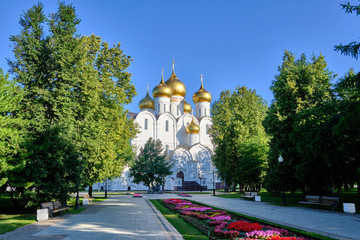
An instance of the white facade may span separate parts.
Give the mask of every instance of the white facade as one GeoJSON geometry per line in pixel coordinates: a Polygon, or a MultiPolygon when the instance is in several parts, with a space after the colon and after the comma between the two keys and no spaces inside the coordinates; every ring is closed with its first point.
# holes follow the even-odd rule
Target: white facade
{"type": "MultiPolygon", "coordinates": [[[[196,108],[195,116],[189,113],[184,112],[184,107],[183,100],[185,97],[186,89],[183,85],[184,90],[183,94],[172,95],[171,97],[164,96],[160,96],[158,91],[153,103],[154,109],[140,107],[141,111],[137,114],[129,114],[129,118],[132,118],[139,127],[140,133],[130,142],[138,155],[141,149],[150,137],[156,140],[160,140],[167,155],[167,160],[173,162],[172,174],[166,178],[166,182],[164,186],[164,190],[199,190],[200,186],[204,189],[212,189],[214,182],[218,180],[213,178],[215,170],[212,164],[212,159],[214,147],[209,131],[212,125],[212,120],[210,116],[210,107],[211,95],[209,100],[205,100],[195,103],[196,108]],[[192,120],[197,126],[197,130],[192,132],[187,128],[192,120]]],[[[130,169],[127,166],[120,177],[108,182],[108,189],[113,191],[120,190],[147,190],[146,186],[139,184],[134,184],[129,174],[130,169]]],[[[182,84],[178,79],[174,72],[167,82],[175,78],[182,84]]],[[[93,189],[101,188],[102,184],[94,184],[93,189]]]]}

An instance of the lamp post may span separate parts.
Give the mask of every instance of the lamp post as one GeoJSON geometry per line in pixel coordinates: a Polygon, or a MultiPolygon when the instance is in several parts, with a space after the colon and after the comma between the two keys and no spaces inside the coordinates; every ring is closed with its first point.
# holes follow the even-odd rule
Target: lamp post
{"type": "Polygon", "coordinates": [[[213,171],[213,196],[215,196],[216,189],[215,186],[215,173],[216,173],[214,169],[213,171]]]}
{"type": "Polygon", "coordinates": [[[201,181],[203,177],[202,178],[202,173],[200,170],[198,173],[198,176],[200,180],[200,192],[202,192],[202,186],[201,181]]]}
{"type": "Polygon", "coordinates": [[[284,189],[284,172],[283,161],[283,157],[280,155],[278,159],[278,163],[279,161],[281,169],[280,171],[281,177],[281,181],[282,197],[282,205],[285,206],[286,204],[285,194],[284,189]]]}

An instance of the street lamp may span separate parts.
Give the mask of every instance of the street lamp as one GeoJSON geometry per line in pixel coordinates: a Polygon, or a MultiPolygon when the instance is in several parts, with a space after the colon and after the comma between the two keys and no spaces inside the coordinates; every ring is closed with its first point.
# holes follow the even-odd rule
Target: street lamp
{"type": "Polygon", "coordinates": [[[282,205],[285,206],[286,204],[285,194],[284,189],[284,170],[283,161],[283,157],[280,155],[278,159],[278,161],[280,164],[281,168],[280,172],[281,176],[281,181],[282,197],[282,205]]]}
{"type": "Polygon", "coordinates": [[[213,171],[213,196],[215,196],[215,190],[216,192],[215,183],[215,175],[217,172],[216,173],[214,169],[213,171]]]}
{"type": "Polygon", "coordinates": [[[203,178],[202,173],[200,170],[198,173],[198,177],[200,180],[200,192],[202,192],[202,186],[201,182],[202,178],[203,178]]]}

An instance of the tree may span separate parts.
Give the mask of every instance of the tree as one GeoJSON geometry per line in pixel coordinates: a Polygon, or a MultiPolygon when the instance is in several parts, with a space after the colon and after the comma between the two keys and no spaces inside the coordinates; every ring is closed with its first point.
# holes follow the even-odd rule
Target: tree
{"type": "Polygon", "coordinates": [[[81,42],[86,52],[85,59],[86,64],[83,79],[85,79],[79,87],[79,102],[81,102],[81,111],[78,117],[78,123],[81,139],[80,139],[82,155],[86,163],[84,171],[85,173],[85,180],[89,188],[89,194],[92,195],[92,185],[97,182],[120,175],[124,166],[132,158],[132,154],[128,154],[131,148],[129,140],[135,136],[136,132],[135,127],[132,120],[126,118],[126,112],[123,106],[131,102],[136,93],[134,86],[130,80],[131,74],[125,71],[130,64],[131,58],[125,55],[121,49],[119,44],[109,47],[107,43],[101,41],[100,37],[93,35],[81,37],[81,42]]]}
{"type": "Polygon", "coordinates": [[[294,136],[294,131],[297,115],[303,111],[331,100],[330,86],[330,81],[334,76],[328,69],[324,56],[320,55],[319,57],[313,56],[310,63],[303,53],[299,59],[295,60],[295,55],[285,50],[282,66],[278,68],[279,74],[275,78],[271,86],[274,95],[274,99],[270,107],[264,123],[267,132],[271,137],[269,156],[269,165],[266,176],[266,188],[270,191],[279,192],[280,182],[280,171],[278,161],[279,154],[284,157],[284,177],[287,183],[286,187],[294,192],[297,188],[303,187],[296,177],[296,166],[300,166],[302,159],[300,158],[296,148],[296,139],[294,136]]]}
{"type": "Polygon", "coordinates": [[[262,123],[267,109],[266,103],[255,91],[244,87],[237,87],[235,91],[231,92],[228,90],[221,92],[219,100],[214,103],[212,107],[213,125],[212,135],[213,139],[216,144],[215,154],[213,160],[214,163],[219,172],[220,176],[224,179],[226,183],[235,185],[240,184],[249,188],[257,188],[262,181],[266,164],[268,145],[268,138],[265,133],[262,123]]]}
{"type": "MultiPolygon", "coordinates": [[[[352,186],[353,182],[357,182],[357,185],[360,186],[360,150],[358,146],[360,145],[360,130],[358,127],[360,124],[360,73],[355,74],[352,69],[350,72],[341,79],[338,82],[335,86],[335,91],[338,93],[336,101],[336,112],[339,119],[335,126],[332,129],[334,136],[341,139],[342,145],[343,146],[341,154],[342,160],[342,164],[346,166],[348,170],[345,174],[347,181],[343,181],[345,186],[352,186]]],[[[358,186],[358,195],[360,195],[360,189],[358,186]]]]}
{"type": "MultiPolygon", "coordinates": [[[[21,33],[10,38],[14,45],[15,60],[9,60],[11,71],[15,74],[15,78],[24,88],[24,98],[21,104],[21,113],[23,118],[30,121],[27,129],[27,144],[28,154],[26,160],[30,175],[36,174],[34,187],[38,197],[40,188],[52,191],[44,185],[63,184],[74,187],[61,192],[64,200],[65,192],[76,191],[86,184],[90,186],[89,190],[91,195],[91,187],[93,183],[120,175],[122,169],[129,157],[128,150],[130,146],[130,140],[136,133],[133,122],[126,118],[126,112],[123,106],[131,102],[136,93],[133,85],[130,80],[131,74],[125,71],[132,59],[125,55],[119,44],[110,47],[98,37],[94,35],[80,37],[76,28],[80,22],[72,5],[66,5],[60,1],[58,11],[47,18],[44,14],[42,4],[35,5],[20,18],[21,33]],[[53,165],[68,166],[58,170],[57,176],[61,176],[69,182],[56,182],[46,178],[52,167],[50,161],[53,165]],[[44,34],[44,24],[49,30],[49,34],[44,34]],[[57,140],[62,144],[54,144],[57,140]],[[41,162],[37,156],[42,156],[41,162]],[[75,167],[70,171],[69,166],[75,167]],[[80,163],[75,165],[70,162],[80,163]],[[47,154],[49,152],[55,155],[47,154]]],[[[58,189],[54,189],[48,196],[56,195],[58,189]]]]}
{"type": "MultiPolygon", "coordinates": [[[[341,44],[335,46],[335,51],[341,52],[341,54],[354,57],[357,60],[360,52],[360,43],[356,41],[354,41],[350,43],[345,45],[341,44]]],[[[357,16],[360,14],[360,5],[352,5],[348,2],[347,4],[340,4],[345,12],[347,13],[351,13],[355,12],[357,16]]]]}
{"type": "Polygon", "coordinates": [[[15,113],[20,109],[20,103],[23,97],[23,93],[20,87],[15,85],[14,81],[10,80],[8,74],[4,74],[2,69],[0,69],[0,186],[5,190],[7,189],[11,199],[14,205],[17,206],[18,204],[17,200],[18,198],[17,192],[21,189],[27,188],[29,184],[22,173],[25,167],[25,162],[21,157],[25,150],[22,148],[23,138],[23,126],[27,123],[15,113]]]}
{"type": "Polygon", "coordinates": [[[145,145],[140,149],[140,153],[135,161],[131,166],[130,175],[134,178],[133,182],[139,184],[137,183],[142,183],[150,189],[155,186],[164,185],[166,176],[172,174],[171,170],[172,164],[166,160],[166,153],[164,153],[162,145],[160,140],[156,140],[156,141],[151,138],[149,138],[145,145]]]}
{"type": "Polygon", "coordinates": [[[81,81],[78,67],[81,63],[82,49],[76,33],[76,26],[80,21],[75,14],[75,9],[70,5],[59,3],[58,11],[46,19],[42,4],[35,5],[23,14],[20,19],[21,30],[20,34],[9,37],[14,44],[15,61],[8,60],[12,72],[15,76],[15,80],[23,86],[24,92],[24,97],[21,102],[19,114],[29,123],[26,127],[26,141],[24,145],[27,151],[25,158],[27,176],[33,183],[32,193],[36,196],[35,201],[44,201],[54,198],[60,199],[63,203],[67,199],[67,194],[79,188],[82,169],[80,154],[76,140],[76,111],[79,107],[78,102],[74,100],[74,91],[81,81]],[[43,27],[46,22],[49,28],[49,35],[45,34],[43,27]]]}

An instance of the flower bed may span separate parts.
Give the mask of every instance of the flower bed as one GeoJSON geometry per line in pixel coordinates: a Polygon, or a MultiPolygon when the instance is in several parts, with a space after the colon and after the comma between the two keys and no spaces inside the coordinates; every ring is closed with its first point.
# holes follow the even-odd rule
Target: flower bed
{"type": "Polygon", "coordinates": [[[269,240],[308,240],[303,237],[298,236],[294,233],[291,233],[287,230],[267,225],[252,221],[240,216],[232,214],[222,210],[216,210],[210,207],[194,203],[188,200],[172,198],[174,199],[166,199],[162,200],[163,205],[178,214],[188,222],[196,227],[211,239],[243,239],[250,240],[254,239],[269,240]]]}

